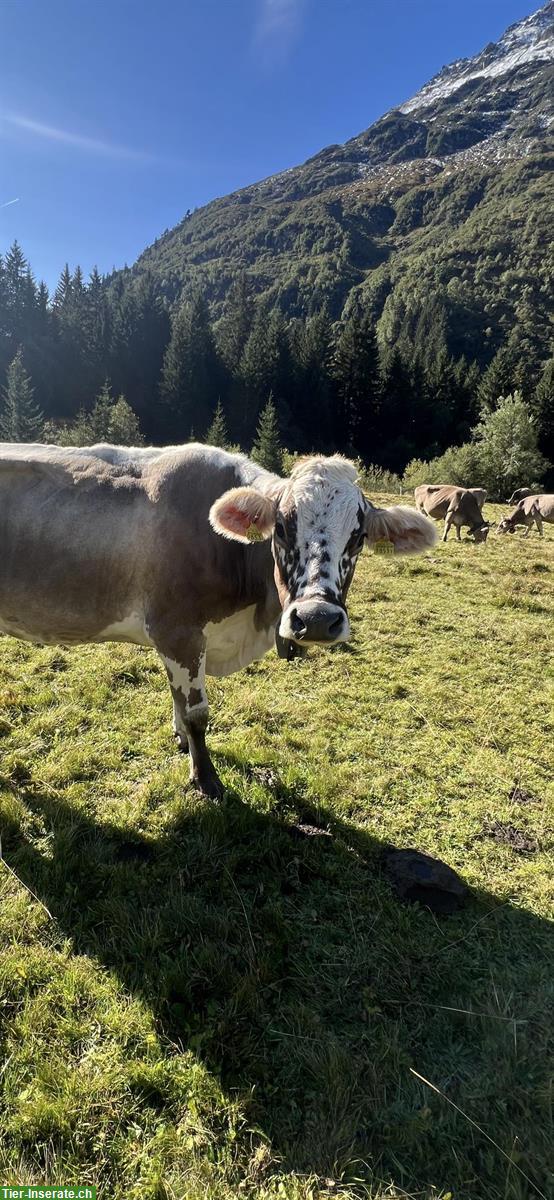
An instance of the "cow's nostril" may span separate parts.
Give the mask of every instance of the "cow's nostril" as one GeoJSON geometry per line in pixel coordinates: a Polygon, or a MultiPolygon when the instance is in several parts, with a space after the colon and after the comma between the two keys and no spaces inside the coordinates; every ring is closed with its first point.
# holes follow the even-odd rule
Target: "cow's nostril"
{"type": "Polygon", "coordinates": [[[331,622],[328,627],[329,634],[333,637],[337,637],[342,630],[343,622],[343,618],[342,613],[339,613],[331,622]]]}
{"type": "Polygon", "coordinates": [[[298,614],[297,609],[294,609],[290,615],[290,627],[294,636],[300,638],[304,637],[307,631],[306,626],[298,614]]]}

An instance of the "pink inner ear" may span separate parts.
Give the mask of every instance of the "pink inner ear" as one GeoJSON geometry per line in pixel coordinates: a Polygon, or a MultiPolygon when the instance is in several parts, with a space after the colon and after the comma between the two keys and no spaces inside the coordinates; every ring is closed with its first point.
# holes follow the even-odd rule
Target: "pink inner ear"
{"type": "Polygon", "coordinates": [[[260,516],[254,518],[236,505],[229,503],[219,514],[219,520],[222,525],[231,532],[244,536],[252,523],[256,523],[260,516]]]}

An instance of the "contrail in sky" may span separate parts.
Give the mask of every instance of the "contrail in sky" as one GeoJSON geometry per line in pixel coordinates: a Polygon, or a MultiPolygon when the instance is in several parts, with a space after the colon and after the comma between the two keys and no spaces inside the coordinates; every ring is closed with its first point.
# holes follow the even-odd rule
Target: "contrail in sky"
{"type": "Polygon", "coordinates": [[[153,162],[153,156],[148,153],[87,136],[74,133],[64,129],[43,123],[19,114],[11,113],[2,113],[1,121],[40,138],[65,144],[81,150],[144,163],[153,162]]]}
{"type": "Polygon", "coordinates": [[[0,205],[0,209],[2,209],[10,206],[16,203],[18,203],[20,198],[17,198],[10,200],[1,204],[0,205]]]}

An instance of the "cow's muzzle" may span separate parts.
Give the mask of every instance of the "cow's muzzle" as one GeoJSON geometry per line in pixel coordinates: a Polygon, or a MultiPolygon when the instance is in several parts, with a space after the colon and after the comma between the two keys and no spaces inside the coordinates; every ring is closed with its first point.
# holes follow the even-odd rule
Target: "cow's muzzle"
{"type": "Polygon", "coordinates": [[[293,602],[284,612],[280,623],[279,632],[282,638],[289,639],[297,644],[324,644],[331,645],[346,640],[350,635],[349,621],[343,609],[337,605],[317,599],[293,602]]]}

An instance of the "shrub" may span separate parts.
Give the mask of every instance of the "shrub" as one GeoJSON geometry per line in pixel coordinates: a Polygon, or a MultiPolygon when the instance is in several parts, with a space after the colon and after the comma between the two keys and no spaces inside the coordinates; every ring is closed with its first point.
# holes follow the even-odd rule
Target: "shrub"
{"type": "Polygon", "coordinates": [[[490,499],[503,501],[508,493],[520,486],[540,487],[540,480],[550,465],[538,449],[535,422],[520,394],[516,392],[499,400],[497,409],[484,415],[472,432],[472,441],[461,446],[449,448],[440,456],[427,462],[415,459],[408,464],[402,482],[405,489],[410,490],[423,483],[447,483],[467,487],[482,486],[486,488],[490,499]]]}

